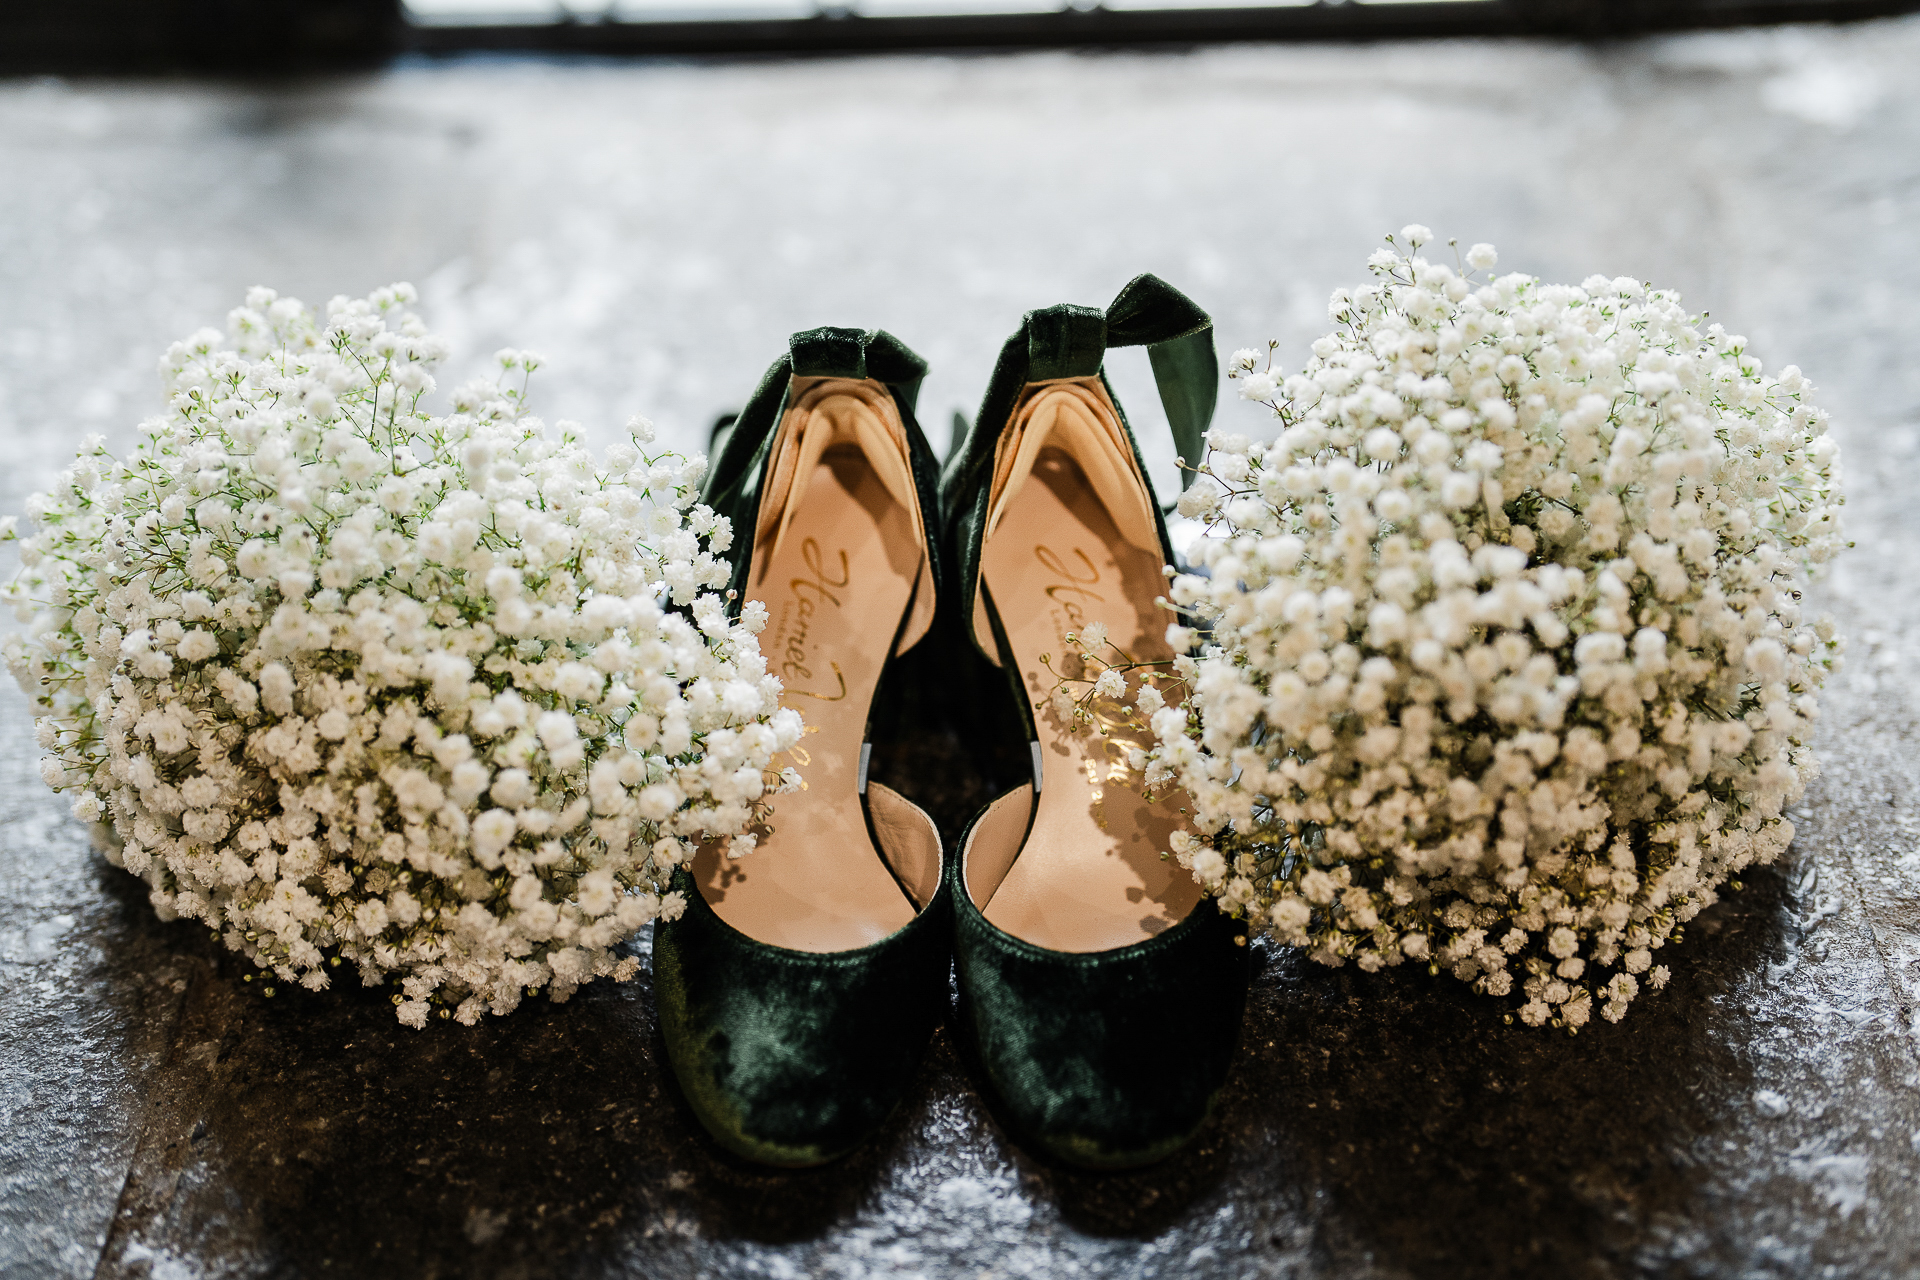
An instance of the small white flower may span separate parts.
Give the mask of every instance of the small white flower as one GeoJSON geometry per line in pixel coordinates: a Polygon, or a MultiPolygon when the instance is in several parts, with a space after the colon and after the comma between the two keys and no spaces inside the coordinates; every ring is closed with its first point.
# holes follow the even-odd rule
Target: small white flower
{"type": "Polygon", "coordinates": [[[218,654],[219,646],[216,638],[209,632],[198,628],[187,632],[177,644],[176,651],[180,658],[189,662],[201,662],[218,654]]]}
{"type": "Polygon", "coordinates": [[[1277,379],[1271,373],[1258,372],[1246,374],[1241,380],[1240,393],[1245,400],[1264,401],[1273,396],[1279,384],[1277,379]]]}

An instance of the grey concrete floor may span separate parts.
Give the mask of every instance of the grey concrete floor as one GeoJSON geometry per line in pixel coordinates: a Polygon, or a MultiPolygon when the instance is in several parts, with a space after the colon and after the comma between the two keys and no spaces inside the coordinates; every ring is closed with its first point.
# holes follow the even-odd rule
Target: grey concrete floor
{"type": "MultiPolygon", "coordinates": [[[[1094,1179],[1047,1168],[1007,1143],[942,1037],[906,1110],[869,1149],[828,1170],[776,1175],[727,1161],[696,1131],[662,1070],[645,979],[474,1027],[405,1032],[376,997],[261,999],[195,929],[160,924],[41,787],[22,700],[0,705],[0,1276],[355,1276],[1892,1276],[1920,1274],[1919,779],[1914,742],[1920,658],[1920,535],[1920,253],[1920,21],[1617,45],[1449,44],[700,66],[473,63],[298,85],[0,82],[0,508],[15,511],[87,429],[120,443],[156,404],[155,356],[261,281],[314,301],[410,278],[470,369],[509,342],[550,356],[535,391],[546,412],[604,439],[639,410],[691,446],[801,326],[886,326],[930,358],[928,419],[974,404],[998,343],[1025,309],[1063,300],[1102,304],[1136,271],[1158,271],[1214,310],[1225,349],[1277,338],[1294,364],[1380,233],[1416,219],[1551,278],[1628,273],[1667,284],[1819,383],[1846,452],[1854,549],[1818,593],[1854,641],[1822,722],[1826,772],[1806,799],[1794,854],[1691,929],[1668,989],[1574,1040],[1502,1025],[1498,1007],[1417,975],[1330,973],[1266,952],[1222,1120],[1192,1151],[1146,1173],[1094,1179]]],[[[975,792],[961,750],[936,741],[907,762],[951,826],[975,792]]],[[[1116,371],[1136,418],[1153,420],[1143,361],[1116,371]]]]}

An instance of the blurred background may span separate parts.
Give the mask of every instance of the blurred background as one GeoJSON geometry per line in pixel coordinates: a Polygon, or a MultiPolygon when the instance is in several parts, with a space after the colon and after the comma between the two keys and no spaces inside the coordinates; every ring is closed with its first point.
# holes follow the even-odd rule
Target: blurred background
{"type": "MultiPolygon", "coordinates": [[[[405,279],[455,351],[442,388],[482,371],[502,345],[542,352],[535,408],[606,443],[638,412],[690,450],[804,326],[886,327],[930,359],[921,415],[938,447],[954,411],[973,413],[999,345],[1027,309],[1067,301],[1103,307],[1133,274],[1155,271],[1213,311],[1222,352],[1276,342],[1283,367],[1304,363],[1334,287],[1359,282],[1380,236],[1411,222],[1500,248],[1500,268],[1576,282],[1596,272],[1655,281],[1814,379],[1846,455],[1851,551],[1816,593],[1852,643],[1817,744],[1828,771],[1807,799],[1794,863],[1713,925],[1748,942],[1701,946],[1672,996],[1621,1027],[1550,1044],[1493,1026],[1489,1010],[1401,982],[1394,1006],[1339,976],[1268,957],[1222,1137],[1171,1172],[1079,1189],[998,1142],[951,1061],[878,1153],[807,1182],[744,1174],[701,1152],[644,1053],[645,991],[611,989],[426,1047],[351,1003],[268,1015],[189,929],[159,925],[38,781],[25,703],[8,691],[0,716],[0,1275],[548,1274],[574,1249],[611,1250],[610,1274],[1875,1276],[1914,1273],[1920,1251],[1920,852],[1920,557],[1920,319],[1920,3],[1538,0],[1242,5],[1218,0],[852,0],[12,0],[0,14],[0,512],[17,512],[90,431],[119,449],[160,405],[155,365],[168,342],[223,319],[256,282],[317,304],[405,279]],[[493,1145],[420,1129],[457,1096],[493,1145]],[[506,1106],[502,1070],[519,1090],[572,1088],[550,1112],[506,1106]],[[603,1095],[630,1118],[602,1134],[603,1095]]],[[[1163,487],[1173,466],[1142,354],[1116,352],[1112,370],[1163,487]]],[[[1258,433],[1268,419],[1223,391],[1219,427],[1258,433]]]]}
{"type": "MultiPolygon", "coordinates": [[[[1192,8],[1188,0],[1062,6],[1051,0],[584,0],[17,0],[1,9],[0,138],[0,432],[15,453],[0,492],[10,511],[84,430],[119,441],[158,404],[153,363],[168,341],[222,317],[257,282],[313,303],[407,279],[457,351],[445,387],[509,344],[545,354],[535,407],[604,439],[644,412],[678,445],[698,448],[714,415],[736,405],[794,329],[825,323],[890,329],[932,362],[922,413],[938,448],[953,410],[973,411],[998,344],[1025,310],[1063,300],[1102,306],[1136,272],[1159,272],[1215,312],[1222,350],[1279,340],[1284,364],[1301,363],[1333,286],[1358,280],[1380,234],[1418,220],[1446,238],[1497,243],[1505,268],[1576,280],[1597,271],[1655,280],[1760,340],[1760,352],[1898,416],[1920,400],[1904,362],[1862,348],[1861,325],[1902,295],[1888,275],[1915,204],[1912,97],[1904,87],[1920,28],[1899,20],[1778,27],[1763,18],[1854,18],[1914,4],[1697,0],[1474,0],[1192,8]],[[1817,311],[1845,296],[1847,320],[1817,311]]],[[[1131,413],[1155,420],[1144,358],[1114,361],[1131,413]]],[[[1151,427],[1144,434],[1169,480],[1172,450],[1151,427]]]]}

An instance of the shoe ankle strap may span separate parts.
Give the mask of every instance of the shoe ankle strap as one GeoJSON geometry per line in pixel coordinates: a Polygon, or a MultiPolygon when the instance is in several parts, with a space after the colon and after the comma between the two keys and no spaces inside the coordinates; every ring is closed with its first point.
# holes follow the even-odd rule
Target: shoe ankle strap
{"type": "Polygon", "coordinates": [[[793,377],[841,377],[857,379],[871,378],[892,388],[910,411],[915,409],[920,387],[928,368],[925,361],[886,330],[861,330],[833,327],[824,327],[793,334],[790,339],[790,361],[793,377]]]}
{"type": "MultiPolygon", "coordinates": [[[[997,445],[1029,383],[1074,378],[1102,378],[1105,352],[1113,347],[1146,346],[1183,470],[1182,489],[1195,472],[1218,393],[1218,368],[1211,317],[1183,294],[1150,273],[1133,279],[1104,311],[1065,304],[1029,312],[1001,350],[979,415],[944,466],[940,485],[953,597],[971,644],[991,662],[1003,662],[1003,655],[982,645],[974,621],[978,601],[981,543],[986,532],[997,445]]],[[[1121,412],[1121,427],[1149,499],[1154,496],[1133,432],[1121,412]]],[[[1164,557],[1175,558],[1161,513],[1149,502],[1164,557]]]]}
{"type": "Polygon", "coordinates": [[[702,499],[732,522],[735,534],[729,608],[737,612],[744,597],[766,465],[796,377],[870,379],[884,385],[893,397],[907,436],[908,463],[924,522],[926,567],[937,594],[945,573],[938,548],[940,524],[937,483],[937,465],[914,417],[914,405],[927,369],[926,362],[894,336],[882,330],[823,327],[792,334],[788,351],[773,362],[742,410],[716,424],[709,449],[709,469],[702,486],[702,499]]]}
{"type": "Polygon", "coordinates": [[[1143,274],[1130,282],[1104,311],[1066,303],[1026,313],[1020,329],[1004,344],[978,418],[947,463],[941,489],[954,496],[972,492],[982,468],[991,468],[995,446],[1022,390],[1028,383],[1100,375],[1108,349],[1145,345],[1182,469],[1181,489],[1191,482],[1218,396],[1219,371],[1210,316],[1186,296],[1153,274],[1143,274]]]}
{"type": "Polygon", "coordinates": [[[861,330],[829,326],[795,333],[789,338],[789,351],[773,363],[741,412],[716,424],[709,452],[710,471],[703,490],[712,498],[752,483],[748,475],[770,431],[778,422],[792,378],[818,376],[872,379],[890,387],[911,419],[927,368],[926,362],[897,338],[883,330],[861,330]]]}

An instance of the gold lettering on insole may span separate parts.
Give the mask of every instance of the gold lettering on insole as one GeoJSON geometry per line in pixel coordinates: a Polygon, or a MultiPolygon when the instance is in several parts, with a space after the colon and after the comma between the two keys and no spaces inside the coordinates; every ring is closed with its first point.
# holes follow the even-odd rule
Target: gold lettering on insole
{"type": "MultiPolygon", "coordinates": [[[[1148,745],[1125,697],[1120,699],[1096,698],[1086,705],[1101,745],[1097,751],[1088,750],[1079,762],[1088,783],[1092,814],[1101,829],[1108,827],[1104,801],[1108,784],[1125,784],[1132,775],[1131,756],[1133,749],[1148,745]]],[[[1035,545],[1035,558],[1054,581],[1045,586],[1044,594],[1057,605],[1051,614],[1063,659],[1059,674],[1067,675],[1073,650],[1067,636],[1082,633],[1089,622],[1088,607],[1106,603],[1106,595],[1093,589],[1102,583],[1100,568],[1084,550],[1075,546],[1064,555],[1046,545],[1035,545]]],[[[1030,687],[1042,700],[1051,686],[1035,671],[1027,673],[1030,687]]],[[[1137,679],[1129,679],[1129,690],[1137,686],[1137,679]]],[[[1085,673],[1084,659],[1077,669],[1085,673]]],[[[1128,637],[1108,637],[1115,642],[1128,637]]]]}
{"type": "Polygon", "coordinates": [[[829,574],[825,554],[816,539],[809,537],[802,542],[801,556],[808,575],[793,577],[789,583],[790,600],[782,603],[779,623],[771,649],[781,658],[779,673],[790,695],[838,702],[848,695],[846,680],[837,661],[827,663],[837,683],[836,692],[826,693],[794,687],[799,683],[816,679],[808,642],[814,616],[823,606],[842,607],[839,592],[849,586],[851,576],[848,552],[838,551],[839,578],[829,574]]]}

